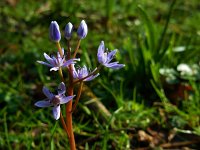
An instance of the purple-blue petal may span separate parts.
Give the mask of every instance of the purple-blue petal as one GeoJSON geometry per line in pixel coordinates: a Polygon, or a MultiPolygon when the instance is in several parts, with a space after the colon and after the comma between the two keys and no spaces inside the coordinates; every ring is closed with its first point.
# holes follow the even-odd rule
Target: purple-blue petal
{"type": "Polygon", "coordinates": [[[64,62],[65,62],[65,57],[61,58],[63,57],[57,57],[57,63],[58,61],[57,66],[62,67],[64,62]]]}
{"type": "Polygon", "coordinates": [[[106,62],[107,58],[107,56],[105,52],[105,46],[103,41],[101,41],[100,45],[99,45],[97,54],[98,62],[102,64],[104,64],[106,62]]]}
{"type": "Polygon", "coordinates": [[[35,106],[40,107],[48,107],[53,105],[48,101],[42,100],[44,101],[39,101],[34,104],[35,106]]]}
{"type": "Polygon", "coordinates": [[[118,62],[112,62],[114,63],[105,64],[106,67],[114,69],[119,69],[125,66],[124,64],[118,64],[118,62]]]}
{"type": "Polygon", "coordinates": [[[78,70],[78,78],[80,79],[86,77],[88,74],[88,70],[86,66],[84,65],[83,67],[78,70]]]}
{"type": "Polygon", "coordinates": [[[110,52],[109,52],[107,56],[107,60],[106,63],[108,63],[112,60],[115,55],[117,51],[118,50],[114,50],[110,52]]]}
{"type": "Polygon", "coordinates": [[[104,41],[101,41],[101,42],[98,48],[98,55],[100,53],[101,54],[105,52],[105,48],[104,41]]]}
{"type": "Polygon", "coordinates": [[[53,116],[55,120],[58,120],[60,117],[60,105],[56,106],[54,106],[52,112],[53,112],[53,116]]]}
{"type": "Polygon", "coordinates": [[[52,65],[54,65],[54,61],[48,54],[44,53],[44,56],[47,61],[52,65]]]}
{"type": "Polygon", "coordinates": [[[43,92],[48,99],[51,100],[54,96],[54,94],[50,92],[48,88],[44,87],[43,88],[43,92]]]}
{"type": "Polygon", "coordinates": [[[76,96],[74,95],[72,96],[66,96],[68,97],[65,96],[61,97],[60,100],[60,104],[64,104],[68,102],[74,98],[76,96]]]}
{"type": "Polygon", "coordinates": [[[42,61],[36,61],[39,63],[43,65],[45,65],[49,67],[53,67],[53,65],[47,63],[42,61]]]}
{"type": "Polygon", "coordinates": [[[76,79],[78,78],[78,74],[75,67],[74,68],[74,64],[70,65],[72,66],[72,70],[73,78],[76,79]]]}
{"type": "Polygon", "coordinates": [[[88,32],[87,24],[86,24],[84,20],[82,20],[78,28],[77,33],[79,38],[81,39],[85,38],[88,32]]]}
{"type": "Polygon", "coordinates": [[[71,64],[77,63],[74,61],[77,60],[81,60],[79,59],[72,59],[65,61],[63,65],[61,66],[65,67],[70,65],[71,64]]]}
{"type": "Polygon", "coordinates": [[[59,31],[59,26],[56,21],[52,21],[49,28],[49,35],[51,40],[55,42],[59,42],[61,38],[60,29],[59,31]]]}
{"type": "Polygon", "coordinates": [[[61,82],[59,85],[57,91],[58,89],[58,94],[61,95],[61,94],[65,94],[66,90],[66,86],[65,86],[64,82],[61,82]]]}
{"type": "MultiPolygon", "coordinates": [[[[63,56],[62,58],[59,52],[57,52],[57,58],[59,59],[63,59],[63,56]]],[[[62,48],[62,55],[64,55],[64,48],[62,48]]]]}
{"type": "Polygon", "coordinates": [[[59,62],[58,64],[58,59],[54,56],[52,56],[53,61],[53,65],[56,66],[58,66],[59,62]]]}
{"type": "Polygon", "coordinates": [[[95,78],[101,74],[97,73],[96,75],[93,75],[83,80],[86,81],[90,81],[94,79],[95,78]]]}
{"type": "Polygon", "coordinates": [[[69,40],[71,38],[73,29],[73,26],[70,22],[65,26],[64,37],[69,40]]]}

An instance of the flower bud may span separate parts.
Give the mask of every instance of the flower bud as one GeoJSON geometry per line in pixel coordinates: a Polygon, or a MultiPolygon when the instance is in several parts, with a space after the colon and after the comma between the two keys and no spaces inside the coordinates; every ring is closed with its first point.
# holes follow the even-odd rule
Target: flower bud
{"type": "Polygon", "coordinates": [[[71,38],[73,29],[73,25],[69,22],[65,27],[64,36],[68,41],[70,38],[71,38]]]}
{"type": "Polygon", "coordinates": [[[60,29],[59,31],[59,26],[56,21],[52,21],[49,28],[49,35],[51,40],[55,42],[59,42],[61,38],[60,29]]]}
{"type": "Polygon", "coordinates": [[[79,38],[82,39],[86,37],[88,30],[87,25],[84,20],[82,20],[78,28],[77,33],[79,38]]]}

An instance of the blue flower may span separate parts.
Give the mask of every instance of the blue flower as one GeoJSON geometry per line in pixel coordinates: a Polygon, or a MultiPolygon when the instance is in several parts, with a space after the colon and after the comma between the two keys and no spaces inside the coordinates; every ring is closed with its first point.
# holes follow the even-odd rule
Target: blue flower
{"type": "Polygon", "coordinates": [[[59,42],[61,38],[60,29],[59,31],[59,26],[56,21],[52,21],[49,28],[49,35],[51,40],[55,42],[59,42]]]}
{"type": "Polygon", "coordinates": [[[73,25],[69,22],[65,27],[64,35],[67,40],[69,40],[71,38],[73,29],[73,25]]]}
{"type": "MultiPolygon", "coordinates": [[[[80,61],[80,59],[78,58],[71,59],[66,61],[65,58],[66,57],[61,57],[59,52],[57,52],[57,57],[53,56],[50,57],[50,56],[45,53],[44,52],[44,56],[47,61],[47,62],[40,61],[36,61],[39,63],[45,65],[49,67],[51,67],[50,71],[58,71],[60,67],[67,67],[71,64],[77,63],[74,61],[80,61]]],[[[64,51],[62,48],[63,54],[64,56],[64,51]]]]}
{"type": "Polygon", "coordinates": [[[78,28],[77,33],[78,37],[81,39],[85,38],[88,32],[88,29],[87,25],[84,20],[82,20],[78,28]]]}
{"type": "Polygon", "coordinates": [[[59,94],[55,95],[49,91],[49,89],[45,87],[43,87],[43,92],[47,98],[47,99],[40,101],[36,102],[34,105],[38,107],[48,107],[53,106],[53,115],[54,119],[58,120],[60,117],[60,104],[64,104],[68,102],[73,99],[75,95],[73,96],[67,96],[67,97],[65,96],[66,88],[64,83],[62,82],[61,82],[58,87],[58,93],[59,94]]]}
{"type": "Polygon", "coordinates": [[[73,76],[74,79],[81,79],[85,78],[84,80],[82,81],[90,81],[97,77],[98,75],[99,77],[99,73],[89,76],[91,74],[95,72],[97,68],[93,69],[95,70],[91,72],[90,73],[85,65],[83,67],[76,70],[74,66],[74,64],[72,64],[73,76]],[[85,77],[86,77],[87,77],[86,79],[85,77]]]}
{"type": "Polygon", "coordinates": [[[114,50],[110,52],[105,52],[105,46],[103,41],[102,40],[98,48],[97,59],[98,57],[98,62],[103,65],[109,68],[115,69],[119,69],[125,66],[124,64],[120,64],[117,62],[111,62],[113,59],[117,51],[118,50],[114,50]]]}

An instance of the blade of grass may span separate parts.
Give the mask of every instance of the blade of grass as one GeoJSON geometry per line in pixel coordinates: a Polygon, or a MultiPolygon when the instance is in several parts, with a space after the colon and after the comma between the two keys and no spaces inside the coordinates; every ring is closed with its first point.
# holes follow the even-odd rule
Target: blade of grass
{"type": "Polygon", "coordinates": [[[139,5],[138,8],[139,14],[142,20],[143,21],[147,31],[147,35],[145,36],[147,36],[148,48],[149,49],[152,51],[155,51],[155,33],[153,24],[151,20],[148,16],[144,9],[139,5]]]}
{"type": "Polygon", "coordinates": [[[12,150],[9,139],[9,135],[8,131],[7,120],[6,113],[4,113],[4,127],[5,131],[6,141],[8,145],[7,146],[9,150],[12,150]]]}
{"type": "Polygon", "coordinates": [[[168,13],[166,22],[161,35],[160,36],[156,50],[160,54],[158,58],[163,56],[163,55],[167,49],[163,50],[161,49],[163,44],[163,42],[165,38],[167,29],[168,29],[169,24],[172,13],[172,11],[176,2],[176,0],[173,0],[170,6],[169,11],[168,13]]]}
{"type": "Polygon", "coordinates": [[[54,148],[54,145],[53,136],[55,132],[57,125],[58,121],[57,123],[57,120],[54,126],[51,131],[51,150],[55,149],[54,148]]]}

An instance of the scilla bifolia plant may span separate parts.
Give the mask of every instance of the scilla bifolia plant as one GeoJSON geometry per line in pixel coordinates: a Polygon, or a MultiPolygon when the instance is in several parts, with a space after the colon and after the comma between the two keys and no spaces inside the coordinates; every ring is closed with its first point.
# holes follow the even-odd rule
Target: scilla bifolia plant
{"type": "Polygon", "coordinates": [[[50,39],[56,44],[58,51],[56,56],[50,56],[44,52],[44,56],[47,62],[37,61],[39,63],[50,67],[50,71],[58,71],[59,75],[61,79],[61,83],[58,86],[57,90],[58,94],[56,95],[52,93],[45,87],[43,87],[43,92],[47,99],[40,101],[36,102],[34,106],[41,107],[46,107],[53,106],[53,116],[57,121],[60,117],[63,128],[66,132],[68,137],[71,150],[75,150],[76,148],[73,130],[72,121],[72,114],[76,107],[80,98],[83,84],[84,81],[90,81],[99,76],[99,69],[103,66],[114,69],[119,69],[125,66],[124,64],[120,64],[117,62],[111,62],[116,54],[117,50],[112,50],[114,51],[108,52],[105,48],[103,40],[100,44],[98,48],[97,57],[99,64],[93,71],[89,71],[85,65],[82,67],[76,68],[75,65],[77,61],[80,61],[80,58],[76,58],[76,55],[79,49],[80,44],[83,39],[87,36],[88,30],[87,25],[83,19],[78,28],[77,32],[78,38],[78,42],[76,48],[73,52],[71,51],[70,42],[72,36],[73,26],[70,22],[66,25],[65,29],[64,36],[67,41],[67,52],[65,53],[63,47],[62,49],[60,45],[61,35],[59,28],[59,26],[56,21],[52,21],[50,25],[49,31],[50,39]],[[60,104],[66,104],[66,119],[63,117],[61,109],[60,104]],[[79,83],[79,87],[78,91],[76,95],[74,95],[74,85],[79,83]],[[68,71],[68,81],[63,75],[63,71],[68,71]],[[75,99],[74,103],[71,102],[74,97],[75,99]],[[68,85],[66,89],[65,84],[68,85]],[[65,92],[67,96],[65,96],[65,92]]]}

